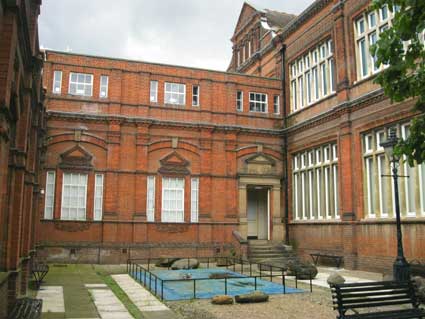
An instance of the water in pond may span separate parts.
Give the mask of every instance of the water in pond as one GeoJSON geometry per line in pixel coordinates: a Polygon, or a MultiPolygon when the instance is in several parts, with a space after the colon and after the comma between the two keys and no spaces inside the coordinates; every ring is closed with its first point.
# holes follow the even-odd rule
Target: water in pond
{"type": "Polygon", "coordinates": [[[205,269],[175,270],[155,270],[151,271],[158,279],[149,276],[148,271],[146,274],[146,279],[143,271],[133,273],[133,277],[142,283],[155,294],[160,298],[162,294],[164,300],[183,300],[197,298],[211,298],[216,295],[221,295],[226,293],[226,283],[227,285],[227,294],[232,296],[242,294],[249,293],[255,290],[261,291],[268,294],[282,294],[285,288],[285,293],[291,293],[302,292],[301,290],[284,286],[281,284],[258,278],[256,280],[236,272],[220,268],[209,268],[205,269]],[[216,277],[224,276],[229,278],[212,279],[208,279],[211,274],[216,277]]]}

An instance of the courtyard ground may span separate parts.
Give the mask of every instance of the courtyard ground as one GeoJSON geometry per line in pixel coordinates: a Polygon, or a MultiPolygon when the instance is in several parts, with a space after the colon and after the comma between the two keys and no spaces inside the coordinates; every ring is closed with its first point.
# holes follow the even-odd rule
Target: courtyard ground
{"type": "MultiPolygon", "coordinates": [[[[250,318],[263,319],[282,318],[286,319],[299,318],[331,319],[337,317],[332,308],[330,291],[326,286],[327,273],[334,270],[322,268],[313,288],[313,293],[309,293],[309,287],[307,283],[300,282],[298,287],[306,291],[301,293],[282,295],[271,295],[269,302],[257,304],[212,305],[209,299],[164,302],[173,312],[165,307],[141,286],[126,275],[115,275],[126,273],[126,265],[59,265],[50,264],[50,270],[43,283],[41,291],[31,290],[30,295],[46,298],[43,305],[44,312],[41,319],[82,318],[88,318],[119,319],[123,318],[170,319],[246,319],[250,318]],[[143,311],[151,309],[154,311],[143,311]]],[[[380,274],[347,271],[341,270],[341,274],[350,278],[364,280],[379,280],[383,278],[380,274]]],[[[294,282],[288,281],[288,285],[294,288],[294,282]]]]}

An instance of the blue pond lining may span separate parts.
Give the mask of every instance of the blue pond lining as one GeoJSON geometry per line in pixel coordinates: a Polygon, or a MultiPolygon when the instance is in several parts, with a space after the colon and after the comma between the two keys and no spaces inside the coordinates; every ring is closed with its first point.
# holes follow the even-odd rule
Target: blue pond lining
{"type": "Polygon", "coordinates": [[[219,268],[208,268],[204,269],[176,270],[153,270],[150,272],[159,278],[149,277],[149,272],[146,273],[146,282],[144,271],[135,272],[131,274],[135,279],[145,285],[153,293],[165,300],[172,300],[205,299],[211,298],[216,295],[221,295],[226,294],[226,282],[227,284],[227,295],[233,296],[253,292],[256,284],[257,290],[269,294],[277,294],[290,293],[299,293],[303,290],[283,286],[282,284],[243,275],[239,273],[219,268]],[[214,273],[225,274],[237,278],[217,279],[210,279],[209,275],[214,273]],[[190,276],[190,279],[185,279],[184,276],[190,276]],[[202,279],[195,281],[191,279],[202,279]]]}

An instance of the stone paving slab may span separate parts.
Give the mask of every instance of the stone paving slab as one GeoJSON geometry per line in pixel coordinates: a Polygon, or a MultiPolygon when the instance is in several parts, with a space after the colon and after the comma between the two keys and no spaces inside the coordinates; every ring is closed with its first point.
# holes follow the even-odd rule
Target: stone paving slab
{"type": "Polygon", "coordinates": [[[127,274],[123,274],[121,275],[112,275],[112,277],[126,294],[127,294],[130,299],[139,309],[142,312],[143,316],[149,319],[173,319],[178,317],[168,307],[161,302],[153,295],[147,290],[127,274]]]}
{"type": "MultiPolygon", "coordinates": [[[[344,282],[349,283],[369,282],[373,281],[372,278],[365,278],[361,272],[352,271],[348,271],[342,268],[329,268],[321,267],[318,268],[319,272],[316,277],[316,278],[312,280],[312,284],[317,286],[329,288],[329,284],[327,283],[327,279],[329,275],[335,272],[338,273],[344,277],[346,281],[344,282]]],[[[309,284],[309,280],[297,280],[300,282],[307,284],[309,284]]],[[[369,273],[370,277],[378,274],[369,273]]],[[[376,280],[381,280],[383,279],[376,278],[376,280]]]]}
{"type": "Polygon", "coordinates": [[[42,299],[43,303],[42,312],[63,313],[65,312],[64,298],[63,291],[63,286],[41,286],[41,287],[37,294],[37,299],[42,299]]]}
{"type": "Polygon", "coordinates": [[[85,287],[89,289],[95,289],[104,288],[108,288],[107,284],[85,284],[85,287]]]}
{"type": "Polygon", "coordinates": [[[125,307],[112,291],[108,289],[89,289],[90,292],[93,298],[94,304],[95,304],[99,314],[102,319],[134,319],[129,313],[125,307]]]}

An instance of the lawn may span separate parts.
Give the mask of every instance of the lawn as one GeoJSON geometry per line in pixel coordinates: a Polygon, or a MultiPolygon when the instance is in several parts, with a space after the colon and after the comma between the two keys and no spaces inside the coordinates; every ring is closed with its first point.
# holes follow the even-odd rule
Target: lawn
{"type": "MultiPolygon", "coordinates": [[[[92,300],[88,290],[84,284],[107,284],[109,287],[121,301],[135,318],[143,318],[138,308],[130,301],[128,297],[115,282],[110,275],[116,273],[121,273],[126,272],[124,268],[120,266],[81,265],[69,264],[51,264],[49,272],[43,281],[43,286],[62,286],[64,291],[65,313],[43,313],[42,319],[79,318],[99,318],[96,308],[92,300]]],[[[36,296],[37,290],[30,290],[29,293],[32,297],[36,296]]]]}

